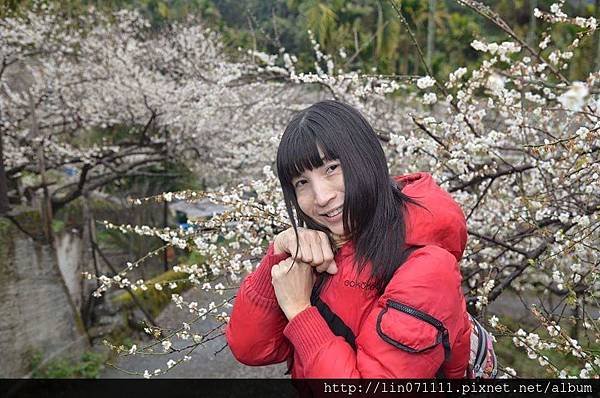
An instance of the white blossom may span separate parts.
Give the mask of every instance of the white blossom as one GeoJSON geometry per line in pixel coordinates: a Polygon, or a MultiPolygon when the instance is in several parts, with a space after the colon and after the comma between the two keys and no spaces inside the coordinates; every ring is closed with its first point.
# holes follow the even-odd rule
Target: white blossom
{"type": "Polygon", "coordinates": [[[501,76],[497,74],[492,74],[488,77],[486,85],[493,93],[497,95],[501,92],[504,87],[505,83],[505,79],[501,76]]]}
{"type": "Polygon", "coordinates": [[[514,377],[518,374],[516,372],[513,368],[509,367],[505,367],[504,370],[506,373],[514,377]]]}
{"type": "Polygon", "coordinates": [[[161,343],[164,351],[167,352],[171,349],[172,345],[171,341],[167,340],[166,340],[161,343]]]}
{"type": "Polygon", "coordinates": [[[589,89],[587,85],[583,82],[574,82],[567,91],[558,97],[558,100],[565,109],[572,111],[580,111],[585,104],[585,100],[589,93],[589,89]]]}
{"type": "Polygon", "coordinates": [[[435,81],[432,77],[428,76],[424,76],[426,77],[419,78],[417,81],[417,87],[421,89],[425,89],[431,87],[435,85],[435,81]]]}
{"type": "Polygon", "coordinates": [[[435,93],[425,93],[423,97],[423,104],[428,105],[433,104],[437,102],[437,97],[435,93]]]}
{"type": "Polygon", "coordinates": [[[489,320],[489,323],[492,328],[495,328],[497,325],[499,320],[497,316],[493,315],[489,320]]]}
{"type": "Polygon", "coordinates": [[[561,329],[559,325],[552,325],[547,327],[550,336],[558,336],[560,332],[561,329]]]}

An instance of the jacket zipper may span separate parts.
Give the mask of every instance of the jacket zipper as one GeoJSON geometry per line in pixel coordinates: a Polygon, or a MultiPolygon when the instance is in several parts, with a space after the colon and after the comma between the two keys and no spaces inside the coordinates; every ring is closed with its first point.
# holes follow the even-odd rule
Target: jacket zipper
{"type": "Polygon", "coordinates": [[[388,306],[409,314],[428,323],[432,325],[437,329],[443,332],[445,329],[444,325],[440,321],[433,317],[428,314],[422,312],[404,304],[396,302],[392,300],[388,300],[388,306]]]}
{"type": "Polygon", "coordinates": [[[390,300],[386,301],[388,306],[411,315],[434,326],[438,330],[439,334],[437,339],[438,343],[442,343],[444,350],[444,361],[447,361],[449,359],[451,352],[449,337],[449,332],[445,327],[442,322],[428,314],[427,314],[416,309],[401,303],[390,300]]]}

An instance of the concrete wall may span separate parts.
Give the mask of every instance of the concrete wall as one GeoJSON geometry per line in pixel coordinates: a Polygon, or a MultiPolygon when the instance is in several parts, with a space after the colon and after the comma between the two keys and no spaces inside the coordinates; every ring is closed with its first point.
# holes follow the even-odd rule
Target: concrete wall
{"type": "Polygon", "coordinates": [[[81,274],[83,270],[83,254],[82,250],[83,243],[78,233],[69,231],[60,233],[55,236],[54,243],[56,250],[58,265],[72,301],[78,312],[80,312],[82,305],[82,278],[81,274]]]}
{"type": "Polygon", "coordinates": [[[41,353],[44,361],[58,356],[77,357],[87,346],[87,339],[78,315],[70,298],[67,287],[57,264],[57,255],[52,246],[26,235],[5,219],[0,219],[0,317],[0,377],[25,377],[30,371],[30,355],[35,352],[41,353]]]}

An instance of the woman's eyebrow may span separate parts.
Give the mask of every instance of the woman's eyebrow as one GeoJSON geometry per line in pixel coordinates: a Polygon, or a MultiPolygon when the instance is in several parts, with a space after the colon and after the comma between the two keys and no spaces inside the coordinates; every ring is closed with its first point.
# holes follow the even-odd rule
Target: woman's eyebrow
{"type": "Polygon", "coordinates": [[[304,174],[304,170],[302,173],[292,178],[292,181],[302,178],[305,178],[304,174]]]}

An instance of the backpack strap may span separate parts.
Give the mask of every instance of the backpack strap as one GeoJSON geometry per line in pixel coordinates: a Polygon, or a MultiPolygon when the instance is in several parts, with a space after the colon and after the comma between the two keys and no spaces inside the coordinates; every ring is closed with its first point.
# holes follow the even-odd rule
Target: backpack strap
{"type": "MultiPolygon", "coordinates": [[[[320,274],[313,288],[310,299],[311,305],[315,306],[328,325],[331,331],[337,336],[343,337],[350,346],[356,351],[356,344],[355,340],[356,338],[353,332],[338,315],[333,312],[329,306],[320,298],[321,291],[328,277],[324,274],[320,274]]],[[[292,355],[288,361],[288,368],[285,374],[286,375],[290,374],[293,366],[294,358],[292,355]]]]}
{"type": "MultiPolygon", "coordinates": [[[[327,304],[321,300],[320,295],[322,289],[329,277],[323,273],[319,275],[313,288],[311,296],[311,304],[317,308],[319,312],[325,320],[333,333],[337,336],[343,337],[356,352],[356,338],[353,332],[335,312],[334,313],[327,304]]],[[[413,252],[422,246],[410,246],[405,251],[405,261],[413,252]]]]}
{"type": "Polygon", "coordinates": [[[479,322],[475,317],[469,315],[472,326],[471,337],[471,344],[474,346],[473,342],[476,342],[477,349],[474,352],[472,348],[469,363],[469,367],[473,377],[477,379],[495,378],[497,374],[497,361],[493,346],[493,338],[489,333],[479,322]]]}
{"type": "Polygon", "coordinates": [[[344,338],[352,348],[356,351],[356,347],[355,336],[353,332],[335,312],[333,312],[329,306],[320,298],[320,293],[326,279],[324,275],[320,275],[313,289],[311,296],[311,304],[316,307],[321,315],[327,323],[331,330],[336,336],[340,336],[344,338]]]}

